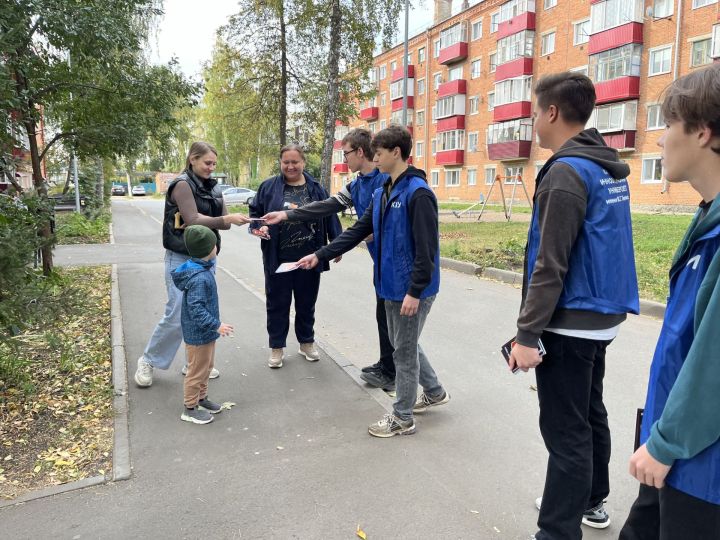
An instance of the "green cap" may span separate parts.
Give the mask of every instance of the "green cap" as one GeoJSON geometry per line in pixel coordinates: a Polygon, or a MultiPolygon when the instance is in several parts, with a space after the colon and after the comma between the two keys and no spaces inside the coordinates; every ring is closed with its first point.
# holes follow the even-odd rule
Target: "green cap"
{"type": "Polygon", "coordinates": [[[216,245],[217,239],[215,233],[208,227],[201,225],[191,225],[185,229],[184,234],[185,245],[190,256],[197,258],[203,258],[210,254],[213,249],[216,245]]]}

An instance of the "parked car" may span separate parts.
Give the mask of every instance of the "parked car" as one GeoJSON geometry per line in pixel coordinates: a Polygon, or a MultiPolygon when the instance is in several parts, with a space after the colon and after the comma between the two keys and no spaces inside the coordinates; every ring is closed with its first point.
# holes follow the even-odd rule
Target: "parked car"
{"type": "Polygon", "coordinates": [[[226,205],[233,204],[249,204],[249,199],[256,195],[256,191],[246,188],[238,187],[234,187],[224,191],[223,195],[226,205]]]}
{"type": "Polygon", "coordinates": [[[223,193],[229,189],[233,188],[233,186],[228,184],[218,184],[217,186],[223,193]]]}
{"type": "Polygon", "coordinates": [[[133,196],[144,196],[146,195],[146,191],[143,185],[137,185],[133,187],[131,192],[133,196]]]}
{"type": "Polygon", "coordinates": [[[117,184],[112,186],[111,191],[111,195],[119,195],[123,196],[127,194],[127,190],[125,186],[120,184],[117,184]]]}

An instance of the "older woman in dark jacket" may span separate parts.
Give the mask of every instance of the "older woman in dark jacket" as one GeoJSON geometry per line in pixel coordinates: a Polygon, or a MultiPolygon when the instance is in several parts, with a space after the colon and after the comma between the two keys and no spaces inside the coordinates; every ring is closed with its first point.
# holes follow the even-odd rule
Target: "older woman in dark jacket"
{"type": "MultiPolygon", "coordinates": [[[[257,232],[269,237],[261,240],[265,277],[267,325],[271,355],[267,365],[272,368],[281,368],[289,325],[289,317],[292,298],[295,298],[295,333],[300,346],[299,353],[309,361],[318,361],[319,355],[314,343],[314,312],[320,284],[320,272],[330,269],[328,264],[309,271],[297,270],[280,273],[275,272],[282,263],[295,262],[325,245],[341,233],[341,227],[337,215],[320,219],[302,222],[285,221],[278,225],[264,226],[255,225],[257,232]]],[[[313,201],[324,200],[330,195],[310,174],[304,172],[305,158],[302,148],[297,145],[289,145],[282,148],[280,154],[281,174],[266,180],[261,184],[250,208],[250,217],[261,217],[268,212],[299,207],[313,201]]]]}

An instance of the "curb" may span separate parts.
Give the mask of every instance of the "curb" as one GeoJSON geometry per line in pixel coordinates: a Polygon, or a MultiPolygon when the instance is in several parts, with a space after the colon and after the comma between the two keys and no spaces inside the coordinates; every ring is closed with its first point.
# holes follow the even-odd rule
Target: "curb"
{"type": "Polygon", "coordinates": [[[73,482],[49,487],[44,489],[28,493],[15,499],[7,501],[0,502],[0,509],[11,506],[23,504],[31,501],[85,488],[103,484],[107,482],[106,476],[95,476],[73,482]]]}

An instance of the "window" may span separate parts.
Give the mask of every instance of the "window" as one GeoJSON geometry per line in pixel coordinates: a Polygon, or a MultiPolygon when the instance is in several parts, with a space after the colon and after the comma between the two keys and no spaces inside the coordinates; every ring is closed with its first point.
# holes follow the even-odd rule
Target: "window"
{"type": "Polygon", "coordinates": [[[445,174],[445,183],[446,187],[452,187],[460,185],[460,169],[446,169],[445,174]]]}
{"type": "Polygon", "coordinates": [[[693,0],[692,7],[694,9],[695,9],[713,4],[717,3],[717,0],[693,0]]]}
{"type": "Polygon", "coordinates": [[[496,71],[497,63],[497,52],[494,52],[489,54],[489,69],[490,73],[492,73],[496,71]]]}
{"type": "Polygon", "coordinates": [[[433,87],[436,92],[443,81],[442,80],[442,74],[440,73],[435,73],[433,76],[433,87]]]}
{"type": "Polygon", "coordinates": [[[425,92],[425,79],[419,79],[417,82],[418,95],[423,95],[425,92]]]}
{"type": "Polygon", "coordinates": [[[370,68],[368,72],[368,79],[371,84],[373,84],[377,82],[377,69],[375,68],[370,68]]]}
{"type": "Polygon", "coordinates": [[[380,94],[380,106],[385,106],[386,104],[386,99],[387,95],[386,92],[384,92],[380,94]]]}
{"type": "Polygon", "coordinates": [[[465,115],[465,95],[460,94],[441,98],[436,103],[436,117],[439,119],[454,116],[465,115]]]}
{"type": "Polygon", "coordinates": [[[422,47],[418,49],[418,63],[424,63],[425,61],[425,47],[422,47]]]}
{"type": "Polygon", "coordinates": [[[469,98],[469,110],[470,108],[469,114],[477,114],[479,111],[479,96],[473,96],[469,98]]]}
{"type": "Polygon", "coordinates": [[[499,24],[500,11],[499,13],[499,11],[490,15],[490,32],[493,33],[497,32],[499,24]]]}
{"type": "Polygon", "coordinates": [[[482,60],[478,59],[477,60],[473,60],[471,63],[471,79],[474,79],[480,77],[481,73],[481,61],[482,60]]]}
{"type": "Polygon", "coordinates": [[[708,38],[692,42],[691,57],[690,67],[695,67],[708,64],[712,62],[711,51],[712,42],[711,38],[708,38]]]}
{"type": "MultiPolygon", "coordinates": [[[[402,109],[397,110],[391,113],[391,118],[390,120],[391,124],[403,125],[402,119],[403,113],[402,109]]],[[[413,126],[413,110],[408,108],[406,122],[405,126],[413,126]]]]}
{"type": "Polygon", "coordinates": [[[435,40],[433,44],[433,57],[436,58],[439,56],[440,50],[440,44],[441,44],[440,40],[435,40]]]}
{"type": "Polygon", "coordinates": [[[393,61],[392,60],[391,65],[390,69],[392,73],[393,72],[397,69],[397,61],[393,61]]]}
{"type": "Polygon", "coordinates": [[[501,6],[498,20],[498,24],[512,19],[518,15],[528,12],[535,12],[535,0],[511,0],[506,2],[501,6]]]}
{"type": "Polygon", "coordinates": [[[671,61],[672,45],[668,45],[649,50],[649,76],[657,75],[671,72],[671,61]]]}
{"type": "Polygon", "coordinates": [[[430,182],[431,187],[437,187],[439,184],[439,171],[437,170],[432,170],[431,173],[431,184],[430,182]]]}
{"type": "Polygon", "coordinates": [[[661,104],[647,104],[647,130],[658,129],[663,129],[665,125],[661,110],[661,104]]]}
{"type": "Polygon", "coordinates": [[[381,120],[380,123],[380,130],[382,130],[386,128],[387,127],[387,123],[386,120],[381,120]]]}
{"type": "Polygon", "coordinates": [[[486,167],[485,170],[485,185],[491,185],[494,183],[496,175],[496,168],[494,167],[486,167]]]}
{"type": "MultiPolygon", "coordinates": [[[[408,66],[412,64],[412,52],[409,52],[407,56],[407,64],[408,66]]],[[[405,66],[400,66],[403,67],[405,66]]]]}
{"type": "Polygon", "coordinates": [[[495,102],[495,93],[493,92],[489,92],[488,95],[488,101],[487,99],[488,107],[488,111],[492,111],[494,110],[495,102]]]}
{"type": "Polygon", "coordinates": [[[713,25],[712,44],[712,49],[711,56],[714,58],[720,58],[720,24],[713,25]]]}
{"type": "MultiPolygon", "coordinates": [[[[391,100],[394,100],[403,97],[403,87],[404,79],[400,79],[390,84],[390,96],[391,100]]],[[[410,84],[410,80],[408,80],[408,95],[412,96],[413,92],[410,84]]]]}
{"type": "MultiPolygon", "coordinates": [[[[335,150],[337,151],[333,151],[333,163],[344,163],[342,150],[335,150]]],[[[230,195],[234,193],[238,193],[240,191],[231,189],[226,192],[227,195],[230,195]]]]}
{"type": "Polygon", "coordinates": [[[473,133],[468,133],[468,137],[467,148],[468,152],[475,152],[477,151],[478,143],[478,132],[471,132],[473,133]]]}
{"type": "MultiPolygon", "coordinates": [[[[435,156],[437,152],[437,141],[434,137],[431,141],[431,152],[433,156],[435,156]]],[[[434,184],[437,185],[437,184],[438,183],[434,184]]]]}
{"type": "Polygon", "coordinates": [[[379,69],[379,78],[380,80],[384,80],[386,77],[386,65],[382,65],[379,69]]]}
{"type": "Polygon", "coordinates": [[[477,169],[468,169],[467,172],[467,184],[468,186],[472,186],[476,185],[477,181],[477,169]]]}
{"type": "Polygon", "coordinates": [[[596,83],[607,81],[626,76],[640,76],[641,68],[642,45],[638,44],[629,44],[589,56],[589,68],[590,78],[596,83]]]}
{"type": "Polygon", "coordinates": [[[416,144],[416,149],[415,156],[418,157],[423,157],[424,151],[424,142],[422,141],[417,141],[416,144]]]}
{"type": "Polygon", "coordinates": [[[590,19],[585,19],[587,20],[580,21],[573,24],[573,45],[580,45],[589,42],[590,24],[590,19]]]}
{"type": "Polygon", "coordinates": [[[462,65],[451,68],[450,68],[448,72],[448,81],[451,81],[458,80],[463,78],[463,69],[462,65]]]}
{"type": "Polygon", "coordinates": [[[557,4],[557,0],[544,0],[544,9],[546,10],[556,6],[557,4]]]}
{"type": "Polygon", "coordinates": [[[574,68],[572,68],[568,71],[580,73],[586,76],[588,76],[589,72],[588,67],[586,64],[585,66],[581,66],[574,68]]]}
{"type": "Polygon", "coordinates": [[[478,39],[482,37],[482,19],[481,19],[472,23],[471,38],[473,41],[478,39]]]}
{"type": "Polygon", "coordinates": [[[375,133],[376,131],[376,123],[374,122],[370,122],[372,123],[368,123],[368,129],[371,133],[375,133]]]}
{"type": "Polygon", "coordinates": [[[494,106],[506,105],[505,104],[531,100],[532,84],[532,76],[524,76],[505,80],[495,84],[494,99],[494,106]]]}
{"type": "Polygon", "coordinates": [[[505,166],[504,170],[506,178],[505,180],[505,184],[515,184],[520,182],[517,180],[522,180],[524,171],[524,166],[505,166]]]}
{"type": "Polygon", "coordinates": [[[541,49],[540,54],[541,56],[550,54],[554,52],[555,48],[555,32],[550,32],[541,36],[541,49]]]}
{"type": "Polygon", "coordinates": [[[653,7],[653,18],[657,19],[671,16],[673,13],[673,0],[655,0],[653,7]]]}
{"type": "Polygon", "coordinates": [[[661,157],[652,157],[642,159],[642,171],[641,182],[642,184],[653,183],[660,183],[662,180],[662,174],[661,157]]]}
{"type": "Polygon", "coordinates": [[[591,5],[591,34],[598,33],[608,29],[634,22],[642,23],[644,15],[644,0],[606,0],[591,5]]]}
{"type": "Polygon", "coordinates": [[[535,177],[536,179],[541,170],[545,164],[545,162],[536,162],[535,165],[535,177]]]}
{"type": "Polygon", "coordinates": [[[440,49],[444,49],[461,42],[467,42],[467,27],[464,21],[441,31],[440,38],[440,49]]]}
{"type": "Polygon", "coordinates": [[[464,142],[465,130],[451,130],[449,131],[445,131],[438,134],[439,142],[438,151],[459,150],[464,150],[464,142]]]}
{"type": "Polygon", "coordinates": [[[433,124],[437,123],[437,106],[435,105],[433,105],[431,109],[431,119],[433,124]]]}
{"type": "MultiPolygon", "coordinates": [[[[501,65],[507,62],[523,57],[533,57],[534,38],[535,34],[533,31],[524,30],[498,40],[497,45],[497,64],[501,65]]],[[[553,38],[553,48],[554,46],[554,36],[553,38]]]]}
{"type": "Polygon", "coordinates": [[[493,144],[516,141],[532,141],[532,119],[526,118],[514,120],[489,125],[487,131],[487,144],[493,144]]]}
{"type": "Polygon", "coordinates": [[[425,111],[423,110],[418,110],[416,114],[416,123],[420,126],[424,126],[425,120],[425,111]]]}
{"type": "Polygon", "coordinates": [[[628,130],[636,130],[637,109],[638,101],[635,100],[599,106],[595,108],[588,122],[587,127],[594,127],[602,133],[607,133],[628,130]]]}

